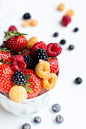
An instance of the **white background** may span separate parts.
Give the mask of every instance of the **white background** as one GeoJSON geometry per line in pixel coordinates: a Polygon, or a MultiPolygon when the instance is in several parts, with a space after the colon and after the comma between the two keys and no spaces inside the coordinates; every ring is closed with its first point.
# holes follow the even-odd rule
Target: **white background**
{"type": "Polygon", "coordinates": [[[18,13],[12,18],[9,21],[6,25],[6,29],[12,24],[16,25],[21,32],[28,33],[27,39],[28,39],[32,36],[37,36],[39,40],[39,41],[43,41],[46,43],[55,42],[59,43],[59,41],[63,38],[67,40],[67,42],[63,47],[62,45],[63,50],[61,55],[58,57],[60,66],[60,74],[58,80],[56,89],[49,102],[47,106],[41,111],[35,114],[29,116],[23,117],[16,116],[6,111],[0,106],[0,129],[21,129],[22,124],[26,123],[26,122],[30,124],[32,128],[33,129],[64,129],[86,129],[86,78],[85,80],[86,74],[86,22],[86,1],[84,0],[62,0],[64,1],[58,0],[22,0],[21,8],[20,8],[18,13]],[[30,27],[24,28],[21,26],[22,22],[22,14],[26,12],[30,12],[32,16],[32,18],[37,19],[39,23],[37,27],[30,27]],[[75,13],[75,14],[72,19],[72,21],[68,27],[64,27],[60,25],[61,17],[65,14],[68,9],[73,9],[75,13]],[[57,103],[61,105],[61,111],[58,113],[54,113],[51,108],[52,108],[53,103],[54,104],[57,103]],[[63,123],[59,125],[55,122],[55,118],[58,114],[62,115],[64,117],[64,121],[63,123]],[[79,76],[82,77],[83,81],[82,85],[78,85],[74,84],[74,79],[79,76]],[[60,3],[64,3],[66,7],[64,11],[62,12],[57,11],[56,9],[60,3]],[[33,119],[35,116],[39,116],[42,118],[42,122],[39,124],[34,124],[33,119]],[[74,44],[75,48],[72,52],[67,49],[69,44],[74,44]],[[59,32],[59,36],[56,38],[52,37],[52,36],[55,31],[59,32]],[[79,27],[80,31],[76,33],[73,32],[74,27],[79,27]]]}

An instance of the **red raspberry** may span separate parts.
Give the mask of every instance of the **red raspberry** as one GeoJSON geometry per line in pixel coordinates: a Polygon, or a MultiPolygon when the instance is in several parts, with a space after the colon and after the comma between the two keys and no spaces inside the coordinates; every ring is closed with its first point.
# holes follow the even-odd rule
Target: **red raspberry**
{"type": "Polygon", "coordinates": [[[12,68],[14,71],[14,72],[18,71],[22,71],[22,72],[26,70],[27,65],[25,61],[24,62],[24,57],[21,55],[16,55],[12,57],[12,68]]]}
{"type": "Polygon", "coordinates": [[[28,50],[25,49],[22,53],[21,55],[24,57],[27,55],[30,55],[30,52],[32,51],[28,50]]]}
{"type": "Polygon", "coordinates": [[[50,73],[55,73],[56,74],[57,73],[59,69],[59,65],[57,59],[50,57],[52,58],[48,58],[47,62],[51,63],[50,64],[50,73]]]}
{"type": "Polygon", "coordinates": [[[66,26],[71,22],[71,18],[68,16],[63,16],[62,20],[62,24],[65,26],[66,26]]]}
{"type": "Polygon", "coordinates": [[[47,52],[48,56],[53,57],[55,57],[59,55],[62,51],[61,45],[60,47],[59,44],[55,43],[51,43],[47,45],[47,52]]]}
{"type": "Polygon", "coordinates": [[[9,27],[8,32],[11,31],[15,31],[13,30],[18,31],[16,27],[13,25],[9,27]]]}
{"type": "Polygon", "coordinates": [[[46,52],[47,46],[43,41],[41,41],[36,43],[32,46],[31,51],[31,56],[34,57],[34,53],[36,50],[41,48],[45,50],[46,52]]]}

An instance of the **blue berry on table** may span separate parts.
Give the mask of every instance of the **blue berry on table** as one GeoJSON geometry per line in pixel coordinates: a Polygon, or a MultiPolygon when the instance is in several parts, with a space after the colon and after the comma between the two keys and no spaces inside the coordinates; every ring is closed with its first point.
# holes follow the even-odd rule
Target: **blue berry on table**
{"type": "Polygon", "coordinates": [[[55,112],[59,112],[61,108],[59,104],[55,104],[52,106],[52,110],[55,112]]]}
{"type": "Polygon", "coordinates": [[[77,77],[75,80],[76,85],[77,84],[81,84],[83,80],[82,79],[81,77],[77,77]]]}
{"type": "Polygon", "coordinates": [[[69,45],[69,48],[67,49],[72,50],[74,49],[74,45],[69,45]]]}
{"type": "Polygon", "coordinates": [[[22,126],[22,129],[31,129],[31,128],[30,124],[26,123],[22,126]]]}
{"type": "Polygon", "coordinates": [[[79,28],[77,26],[75,29],[74,27],[74,32],[78,32],[79,30],[79,28]]]}
{"type": "Polygon", "coordinates": [[[26,13],[23,15],[23,19],[30,19],[31,17],[30,13],[26,13]]]}
{"type": "Polygon", "coordinates": [[[64,45],[66,42],[65,38],[64,40],[63,38],[60,42],[61,45],[64,45]]]}
{"type": "Polygon", "coordinates": [[[55,32],[53,35],[53,37],[57,37],[59,35],[58,32],[55,32]]]}
{"type": "Polygon", "coordinates": [[[55,118],[56,122],[57,123],[61,123],[65,120],[64,119],[61,115],[56,116],[56,120],[55,118]]]}
{"type": "Polygon", "coordinates": [[[37,116],[37,117],[34,118],[34,122],[37,123],[41,123],[41,118],[37,116]]]}

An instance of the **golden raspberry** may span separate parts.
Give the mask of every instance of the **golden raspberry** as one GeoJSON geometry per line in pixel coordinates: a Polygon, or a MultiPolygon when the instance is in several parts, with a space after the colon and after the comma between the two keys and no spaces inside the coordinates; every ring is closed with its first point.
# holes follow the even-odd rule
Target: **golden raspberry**
{"type": "Polygon", "coordinates": [[[74,15],[74,11],[72,10],[68,10],[66,13],[67,16],[72,17],[74,15]]]}
{"type": "Polygon", "coordinates": [[[60,4],[58,7],[59,12],[60,11],[63,11],[65,9],[65,5],[64,4],[60,4]]]}
{"type": "Polygon", "coordinates": [[[22,86],[18,86],[16,85],[12,87],[9,92],[9,96],[11,99],[12,100],[15,102],[20,103],[26,100],[27,96],[27,92],[25,88],[22,86]]]}
{"type": "Polygon", "coordinates": [[[36,21],[38,20],[32,19],[30,23],[31,26],[37,26],[38,22],[36,21]]]}
{"type": "Polygon", "coordinates": [[[50,78],[48,79],[43,79],[43,86],[46,90],[50,90],[54,88],[56,84],[57,76],[55,73],[50,73],[50,78]]]}
{"type": "Polygon", "coordinates": [[[26,45],[27,47],[27,49],[31,49],[34,44],[38,42],[38,38],[35,36],[34,36],[30,38],[26,45]]]}
{"type": "Polygon", "coordinates": [[[50,63],[46,61],[41,61],[36,65],[35,70],[35,72],[38,77],[43,78],[49,78],[50,72],[50,63]]]}
{"type": "Polygon", "coordinates": [[[30,25],[30,21],[28,20],[23,20],[22,26],[24,27],[28,27],[30,25]]]}

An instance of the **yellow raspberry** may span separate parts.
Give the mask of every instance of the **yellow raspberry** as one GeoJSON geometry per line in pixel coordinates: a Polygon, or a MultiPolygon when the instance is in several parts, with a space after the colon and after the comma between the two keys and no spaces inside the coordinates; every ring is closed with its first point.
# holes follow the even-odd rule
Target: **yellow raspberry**
{"type": "Polygon", "coordinates": [[[30,25],[30,21],[28,20],[23,20],[22,26],[24,27],[28,27],[30,25]]]}
{"type": "Polygon", "coordinates": [[[60,4],[58,7],[59,12],[60,11],[63,11],[65,9],[65,5],[64,4],[60,4]]]}
{"type": "Polygon", "coordinates": [[[35,36],[34,36],[30,38],[26,45],[27,47],[27,49],[31,49],[34,44],[38,42],[38,38],[35,36]]]}
{"type": "Polygon", "coordinates": [[[74,11],[72,10],[68,10],[66,13],[67,16],[72,17],[74,15],[74,11]]]}
{"type": "Polygon", "coordinates": [[[15,102],[20,103],[26,100],[27,96],[27,92],[25,88],[22,86],[18,86],[16,85],[12,87],[9,92],[9,96],[11,99],[11,100],[15,102]]]}
{"type": "Polygon", "coordinates": [[[45,79],[41,80],[43,81],[43,86],[46,90],[50,90],[54,88],[56,84],[57,76],[55,73],[50,73],[50,78],[49,79],[45,79]]]}
{"type": "Polygon", "coordinates": [[[37,26],[38,22],[36,21],[38,20],[32,19],[30,23],[31,26],[37,26]]]}
{"type": "Polygon", "coordinates": [[[46,61],[41,61],[36,65],[35,70],[35,72],[38,77],[43,78],[49,78],[50,72],[50,63],[46,61]]]}

